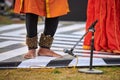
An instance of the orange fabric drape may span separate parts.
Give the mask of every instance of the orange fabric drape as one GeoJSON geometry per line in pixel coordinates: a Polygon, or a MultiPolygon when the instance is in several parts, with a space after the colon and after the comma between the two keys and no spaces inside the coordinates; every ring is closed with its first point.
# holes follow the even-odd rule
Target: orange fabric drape
{"type": "Polygon", "coordinates": [[[14,12],[17,13],[31,13],[36,14],[41,16],[45,16],[49,18],[50,17],[54,17],[63,15],[68,13],[69,12],[69,8],[67,0],[17,0],[15,1],[15,5],[14,12]]]}
{"type": "MultiPolygon", "coordinates": [[[[89,28],[90,24],[96,20],[97,18],[98,20],[98,22],[96,26],[95,27],[95,34],[94,36],[95,40],[94,42],[95,50],[102,50],[107,51],[111,50],[112,51],[116,51],[114,50],[120,51],[120,9],[119,4],[120,6],[120,0],[88,0],[87,16],[86,27],[86,31],[89,28]]],[[[92,33],[88,33],[85,37],[84,42],[84,46],[90,46],[91,34],[92,33]]]]}

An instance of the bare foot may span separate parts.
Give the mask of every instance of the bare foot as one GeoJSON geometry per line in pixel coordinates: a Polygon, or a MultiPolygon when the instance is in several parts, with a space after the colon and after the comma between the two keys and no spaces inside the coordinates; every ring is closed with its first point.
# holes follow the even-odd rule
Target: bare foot
{"type": "Polygon", "coordinates": [[[30,49],[32,50],[29,50],[27,54],[24,55],[24,58],[29,59],[37,57],[36,56],[36,50],[34,49],[30,49]]]}
{"type": "Polygon", "coordinates": [[[38,51],[38,56],[44,56],[57,57],[62,57],[62,56],[56,53],[49,49],[44,48],[40,48],[38,51]]]}

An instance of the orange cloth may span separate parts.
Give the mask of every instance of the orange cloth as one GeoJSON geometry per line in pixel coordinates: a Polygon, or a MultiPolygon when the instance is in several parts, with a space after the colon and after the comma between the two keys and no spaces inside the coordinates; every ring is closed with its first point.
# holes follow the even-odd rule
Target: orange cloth
{"type": "Polygon", "coordinates": [[[15,0],[15,5],[14,12],[17,13],[31,13],[36,14],[40,16],[45,16],[49,18],[50,17],[54,17],[63,15],[68,13],[69,12],[69,8],[67,0],[15,0]]]}
{"type": "MultiPolygon", "coordinates": [[[[86,31],[89,28],[90,24],[96,20],[97,18],[98,20],[98,22],[95,27],[94,44],[95,50],[102,50],[106,51],[110,50],[114,52],[115,50],[120,51],[120,9],[119,4],[120,6],[120,0],[88,0],[87,18],[86,25],[86,31]]],[[[90,31],[85,37],[84,42],[84,46],[90,46],[91,35],[90,31]]]]}

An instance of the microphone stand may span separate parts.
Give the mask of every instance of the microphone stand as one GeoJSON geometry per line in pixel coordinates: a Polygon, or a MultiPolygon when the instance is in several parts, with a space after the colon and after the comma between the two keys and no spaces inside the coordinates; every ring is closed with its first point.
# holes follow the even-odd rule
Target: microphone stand
{"type": "Polygon", "coordinates": [[[92,32],[91,45],[91,49],[90,60],[89,69],[81,69],[77,70],[80,72],[87,73],[96,74],[100,74],[104,72],[100,70],[93,69],[93,64],[92,66],[93,62],[93,57],[94,45],[94,33],[95,31],[94,26],[90,28],[89,29],[89,30],[87,31],[92,32]]]}
{"type": "MultiPolygon", "coordinates": [[[[73,54],[73,51],[75,48],[79,43],[87,34],[87,33],[92,31],[93,32],[94,27],[98,21],[99,20],[97,20],[93,22],[90,26],[85,34],[81,37],[79,41],[77,41],[77,42],[69,51],[68,49],[64,49],[64,52],[69,54],[75,57],[77,56],[73,54]]],[[[95,31],[95,30],[94,29],[94,31],[95,31]]]]}
{"type": "Polygon", "coordinates": [[[79,41],[77,41],[77,43],[73,46],[74,47],[69,50],[65,49],[64,52],[69,54],[70,55],[74,56],[72,57],[77,57],[77,56],[73,54],[73,51],[78,44],[84,37],[88,32],[92,32],[91,44],[91,48],[90,61],[89,69],[81,69],[77,70],[80,72],[89,73],[99,74],[104,72],[102,71],[93,69],[93,64],[92,66],[93,62],[93,58],[94,44],[94,35],[95,29],[94,28],[96,24],[98,21],[97,19],[96,21],[92,23],[87,32],[81,37],[79,41]]]}

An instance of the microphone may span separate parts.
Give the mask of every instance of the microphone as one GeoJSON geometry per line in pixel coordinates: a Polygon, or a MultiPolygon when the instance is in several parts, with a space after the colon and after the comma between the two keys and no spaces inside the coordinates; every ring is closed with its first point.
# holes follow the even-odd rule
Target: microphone
{"type": "Polygon", "coordinates": [[[65,52],[63,53],[70,53],[70,49],[69,51],[66,47],[63,51],[65,52]]]}
{"type": "Polygon", "coordinates": [[[99,20],[97,20],[93,22],[89,28],[89,29],[93,29],[98,21],[99,20]]]}
{"type": "Polygon", "coordinates": [[[76,55],[74,55],[72,51],[73,51],[73,49],[69,50],[66,48],[62,51],[64,51],[64,53],[68,53],[70,55],[74,57],[76,57],[76,55]]]}

